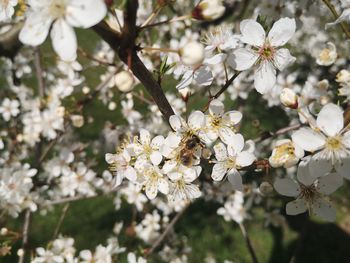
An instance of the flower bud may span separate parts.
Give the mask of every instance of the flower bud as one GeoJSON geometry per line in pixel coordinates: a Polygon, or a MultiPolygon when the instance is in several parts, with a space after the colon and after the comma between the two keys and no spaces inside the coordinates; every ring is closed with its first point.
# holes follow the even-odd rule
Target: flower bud
{"type": "Polygon", "coordinates": [[[2,229],[1,227],[0,234],[2,236],[4,236],[8,234],[8,229],[4,227],[2,229]]]}
{"type": "Polygon", "coordinates": [[[222,0],[203,0],[193,9],[192,14],[192,18],[199,20],[204,20],[209,21],[214,20],[220,17],[224,14],[225,10],[225,8],[222,3],[222,0]]]}
{"type": "Polygon", "coordinates": [[[73,126],[79,128],[83,126],[84,124],[84,120],[83,116],[79,115],[72,115],[70,116],[73,126]]]}
{"type": "Polygon", "coordinates": [[[120,91],[126,93],[132,91],[134,87],[134,78],[132,74],[126,71],[121,71],[115,75],[115,84],[120,91]]]}
{"type": "Polygon", "coordinates": [[[197,42],[193,41],[187,43],[184,47],[179,50],[179,54],[184,65],[189,66],[195,66],[200,64],[203,62],[205,54],[204,46],[201,44],[197,42]]]}
{"type": "Polygon", "coordinates": [[[334,44],[330,42],[329,41],[326,45],[326,47],[319,53],[317,58],[316,61],[317,64],[323,66],[329,66],[333,64],[336,60],[337,56],[336,48],[334,44]]]}
{"type": "Polygon", "coordinates": [[[343,69],[336,75],[336,81],[339,83],[343,83],[350,82],[350,71],[343,69]]]}
{"type": "Polygon", "coordinates": [[[261,194],[266,195],[270,194],[271,192],[272,194],[273,189],[272,185],[270,183],[266,182],[262,182],[259,187],[259,189],[261,193],[261,194]]]}
{"type": "Polygon", "coordinates": [[[24,254],[24,250],[21,248],[17,250],[17,256],[22,257],[24,254]]]}
{"type": "Polygon", "coordinates": [[[286,107],[293,109],[297,109],[298,107],[298,97],[294,91],[288,88],[284,88],[281,93],[280,96],[280,100],[282,104],[286,107]]]}

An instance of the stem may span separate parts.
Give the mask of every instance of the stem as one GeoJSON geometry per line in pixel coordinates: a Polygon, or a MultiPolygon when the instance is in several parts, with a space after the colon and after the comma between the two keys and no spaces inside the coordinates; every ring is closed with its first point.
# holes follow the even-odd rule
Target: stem
{"type": "Polygon", "coordinates": [[[216,99],[221,96],[220,95],[224,93],[237,77],[240,73],[241,72],[237,72],[227,81],[226,82],[218,92],[210,98],[208,103],[206,105],[203,110],[204,111],[208,110],[210,102],[215,99],[216,99]]]}
{"type": "Polygon", "coordinates": [[[149,51],[153,51],[168,52],[175,53],[179,53],[179,51],[175,49],[166,48],[162,48],[148,47],[143,47],[142,50],[149,51]]]}
{"type": "Polygon", "coordinates": [[[79,46],[78,48],[78,52],[81,53],[82,56],[86,57],[86,58],[96,62],[100,64],[101,65],[110,66],[114,66],[115,68],[116,64],[114,63],[109,63],[111,62],[101,60],[91,55],[87,52],[81,48],[79,46]]]}
{"type": "Polygon", "coordinates": [[[141,26],[141,28],[145,27],[151,23],[159,13],[161,11],[162,7],[157,7],[152,13],[141,26]]]}
{"type": "Polygon", "coordinates": [[[239,226],[243,236],[245,239],[248,250],[252,258],[252,262],[256,263],[260,262],[258,260],[250,239],[245,227],[243,223],[239,223],[239,226]]]}
{"type": "Polygon", "coordinates": [[[163,233],[157,239],[149,250],[145,252],[145,255],[146,257],[153,253],[155,250],[162,242],[171,230],[181,217],[189,206],[190,205],[186,205],[183,209],[174,216],[172,220],[167,226],[163,233]]]}
{"type": "MultiPolygon", "coordinates": [[[[329,0],[322,0],[324,3],[329,9],[332,13],[335,19],[338,19],[339,17],[339,16],[336,10],[329,0]]],[[[345,23],[343,22],[341,22],[339,23],[343,31],[346,35],[349,39],[350,37],[350,33],[345,23]]]]}
{"type": "Polygon", "coordinates": [[[183,16],[177,17],[167,20],[151,24],[143,26],[142,26],[138,29],[142,30],[147,28],[154,27],[161,25],[175,22],[180,21],[186,20],[191,18],[191,17],[190,13],[189,15],[185,15],[183,16]]]}
{"type": "Polygon", "coordinates": [[[38,84],[39,96],[42,99],[45,95],[45,85],[43,76],[41,60],[40,55],[40,50],[39,48],[35,48],[34,57],[34,62],[38,84]]]}
{"type": "Polygon", "coordinates": [[[62,210],[62,212],[57,225],[55,229],[54,234],[52,238],[52,240],[55,240],[56,239],[63,222],[66,215],[69,207],[70,205],[70,203],[66,203],[62,210]]]}
{"type": "Polygon", "coordinates": [[[22,247],[23,253],[20,255],[18,263],[22,263],[24,262],[25,254],[28,244],[28,235],[31,218],[31,211],[28,209],[27,208],[25,215],[25,219],[23,227],[22,238],[22,247]]]}

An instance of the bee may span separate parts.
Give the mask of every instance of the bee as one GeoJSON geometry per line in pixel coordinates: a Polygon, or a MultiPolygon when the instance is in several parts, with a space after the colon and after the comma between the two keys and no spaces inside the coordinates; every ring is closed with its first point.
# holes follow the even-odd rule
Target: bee
{"type": "Polygon", "coordinates": [[[179,154],[179,159],[182,165],[189,167],[193,165],[194,160],[196,160],[200,154],[197,153],[203,148],[203,146],[200,140],[197,135],[192,135],[190,138],[185,141],[184,140],[184,145],[179,154]]]}

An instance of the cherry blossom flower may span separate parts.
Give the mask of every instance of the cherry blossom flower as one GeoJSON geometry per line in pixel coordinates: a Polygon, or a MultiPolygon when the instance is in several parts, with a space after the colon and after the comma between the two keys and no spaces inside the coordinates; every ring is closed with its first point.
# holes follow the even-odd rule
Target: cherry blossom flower
{"type": "Polygon", "coordinates": [[[115,187],[119,186],[122,182],[124,178],[126,178],[131,181],[135,182],[137,178],[137,174],[136,170],[132,167],[130,163],[131,159],[131,156],[128,150],[124,149],[121,153],[116,154],[112,154],[108,153],[105,155],[105,159],[107,163],[111,165],[111,170],[115,172],[115,187]]]}
{"type": "Polygon", "coordinates": [[[95,25],[103,19],[108,11],[103,0],[44,0],[32,0],[30,2],[30,6],[24,26],[20,33],[19,37],[20,41],[27,45],[38,46],[44,42],[52,25],[51,36],[53,48],[62,60],[76,60],[77,40],[73,28],[74,27],[88,28],[95,25]]]}
{"type": "Polygon", "coordinates": [[[212,162],[216,164],[214,164],[211,176],[214,181],[221,181],[226,174],[229,181],[233,186],[234,189],[242,192],[243,188],[242,178],[238,170],[243,167],[249,166],[254,162],[255,156],[249,151],[244,149],[244,137],[240,134],[233,135],[235,143],[227,146],[221,143],[215,144],[214,148],[216,160],[212,162]]]}
{"type": "Polygon", "coordinates": [[[223,216],[223,217],[225,221],[229,221],[233,220],[239,224],[243,222],[246,217],[247,217],[246,210],[244,207],[244,196],[243,192],[237,191],[235,193],[229,196],[223,207],[221,207],[217,210],[217,214],[223,216]]]}
{"type": "Polygon", "coordinates": [[[227,60],[230,66],[236,70],[243,71],[248,69],[256,65],[254,76],[254,85],[257,91],[263,94],[272,89],[276,82],[276,68],[281,71],[290,63],[294,62],[295,58],[291,56],[289,50],[285,48],[279,48],[286,44],[291,39],[295,32],[296,27],[295,20],[290,18],[282,18],[276,21],[269,32],[267,38],[264,28],[257,22],[250,19],[242,21],[240,25],[241,35],[242,33],[240,40],[249,46],[248,47],[235,49],[227,60]]]}
{"type": "Polygon", "coordinates": [[[224,14],[225,10],[225,6],[223,5],[222,0],[204,0],[199,2],[192,12],[192,17],[199,20],[207,20],[209,21],[214,20],[220,17],[224,14]]]}
{"type": "Polygon", "coordinates": [[[350,133],[344,125],[343,110],[335,104],[329,103],[322,108],[318,115],[314,128],[304,127],[293,133],[292,136],[293,142],[302,148],[303,150],[315,153],[314,159],[323,159],[331,161],[334,164],[350,156],[350,133]]]}
{"type": "Polygon", "coordinates": [[[193,184],[193,182],[200,174],[203,169],[199,166],[193,166],[190,168],[183,166],[179,166],[171,172],[167,174],[171,181],[170,186],[170,191],[168,196],[169,200],[173,202],[177,202],[183,200],[191,200],[197,198],[201,196],[201,192],[197,185],[193,184]]]}
{"type": "Polygon", "coordinates": [[[288,139],[283,139],[277,141],[271,155],[269,159],[269,163],[270,163],[272,167],[279,167],[284,166],[282,167],[288,168],[293,166],[298,163],[299,160],[304,157],[304,150],[290,140],[288,139]]]}
{"type": "Polygon", "coordinates": [[[235,144],[234,137],[234,126],[240,122],[242,118],[242,114],[238,111],[234,111],[224,112],[224,105],[219,99],[215,99],[210,102],[209,109],[209,114],[205,116],[205,120],[206,124],[203,130],[204,134],[200,133],[201,137],[207,142],[213,142],[220,138],[224,143],[229,144],[235,144]]]}
{"type": "Polygon", "coordinates": [[[139,167],[140,169],[144,165],[144,161],[149,161],[154,165],[159,165],[163,158],[161,153],[160,150],[161,147],[164,142],[164,137],[160,135],[159,135],[155,137],[151,140],[151,138],[150,133],[146,130],[141,128],[138,142],[132,144],[130,147],[137,157],[135,167],[139,167]]]}
{"type": "Polygon", "coordinates": [[[283,195],[296,198],[297,199],[286,204],[286,213],[289,215],[295,215],[306,212],[308,210],[311,215],[315,215],[327,221],[335,221],[335,209],[326,197],[338,189],[343,183],[342,177],[336,173],[322,174],[309,174],[312,170],[308,168],[308,162],[304,162],[299,165],[297,175],[297,183],[295,180],[288,178],[280,178],[275,180],[274,187],[277,192],[283,195]]]}
{"type": "Polygon", "coordinates": [[[144,169],[143,175],[144,181],[143,183],[145,187],[145,191],[146,195],[149,199],[154,199],[157,195],[158,191],[166,195],[169,193],[169,185],[168,181],[157,166],[147,165],[144,169]]]}
{"type": "Polygon", "coordinates": [[[9,121],[11,118],[17,116],[20,112],[19,108],[20,104],[18,100],[11,100],[7,98],[5,98],[2,102],[2,103],[0,107],[0,113],[5,121],[9,121]]]}
{"type": "Polygon", "coordinates": [[[3,21],[10,20],[13,15],[15,10],[14,9],[18,2],[18,0],[3,0],[5,1],[0,1],[0,22],[3,21]]]}

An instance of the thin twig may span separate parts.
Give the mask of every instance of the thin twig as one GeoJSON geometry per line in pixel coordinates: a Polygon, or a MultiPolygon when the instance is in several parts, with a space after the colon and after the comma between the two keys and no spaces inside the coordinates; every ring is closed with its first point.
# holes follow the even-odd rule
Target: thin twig
{"type": "MultiPolygon", "coordinates": [[[[339,17],[339,16],[336,10],[329,0],[322,0],[332,13],[335,19],[338,19],[339,17]]],[[[350,33],[348,29],[346,24],[343,22],[341,22],[339,23],[343,31],[346,35],[349,39],[350,37],[350,33]]]]}
{"type": "Polygon", "coordinates": [[[145,255],[146,257],[153,253],[155,250],[163,241],[171,230],[181,217],[189,206],[190,205],[186,205],[181,211],[176,214],[163,232],[153,244],[151,248],[145,252],[145,255]]]}
{"type": "Polygon", "coordinates": [[[23,263],[24,262],[25,254],[27,249],[28,243],[28,236],[30,224],[31,218],[31,212],[28,208],[25,213],[25,219],[23,227],[22,238],[22,252],[20,256],[19,257],[19,263],[23,263]]]}
{"type": "Polygon", "coordinates": [[[245,239],[246,245],[250,254],[252,258],[252,262],[256,263],[260,262],[258,260],[250,239],[245,227],[243,223],[239,223],[239,226],[243,236],[245,239]]]}
{"type": "Polygon", "coordinates": [[[263,134],[254,140],[255,143],[261,142],[267,139],[281,135],[286,133],[297,129],[301,127],[301,124],[295,124],[290,126],[282,128],[273,133],[270,132],[268,133],[263,134]]]}
{"type": "Polygon", "coordinates": [[[62,210],[62,212],[56,227],[54,233],[53,238],[52,236],[52,240],[55,240],[57,238],[58,234],[63,222],[66,215],[69,207],[70,205],[70,203],[66,203],[62,210]]]}
{"type": "Polygon", "coordinates": [[[203,111],[204,111],[208,110],[210,102],[215,99],[216,99],[228,89],[229,87],[237,77],[240,73],[241,72],[236,72],[235,74],[231,76],[231,78],[226,81],[226,82],[222,87],[217,93],[210,97],[209,101],[205,106],[203,109],[203,111]]]}
{"type": "Polygon", "coordinates": [[[142,30],[148,28],[155,27],[161,25],[175,22],[180,21],[182,21],[190,18],[190,15],[186,15],[178,17],[177,17],[163,21],[158,22],[156,23],[150,24],[143,26],[139,27],[139,30],[142,30]]]}
{"type": "Polygon", "coordinates": [[[35,49],[34,56],[34,63],[36,74],[37,79],[38,83],[38,87],[39,97],[42,99],[45,95],[45,82],[44,82],[42,66],[41,61],[40,50],[37,46],[35,49]]]}
{"type": "Polygon", "coordinates": [[[100,59],[95,57],[91,55],[83,49],[80,47],[79,46],[78,51],[79,53],[86,58],[96,62],[102,65],[109,66],[114,66],[115,68],[116,64],[115,63],[107,62],[109,61],[100,60],[100,59]]]}

